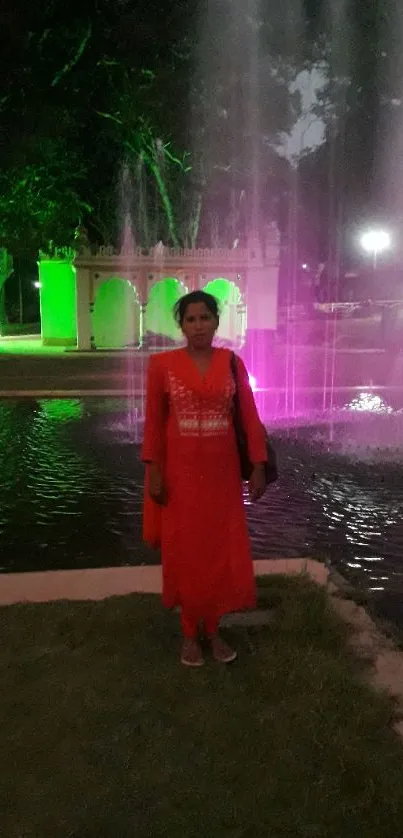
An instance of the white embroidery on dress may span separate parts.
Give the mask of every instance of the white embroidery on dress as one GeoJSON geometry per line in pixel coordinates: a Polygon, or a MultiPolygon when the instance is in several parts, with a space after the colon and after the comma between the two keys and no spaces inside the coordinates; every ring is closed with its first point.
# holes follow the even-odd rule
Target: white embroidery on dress
{"type": "Polygon", "coordinates": [[[222,436],[227,434],[230,426],[234,388],[232,377],[229,376],[227,386],[221,391],[209,394],[208,398],[200,398],[194,391],[190,389],[169,370],[168,377],[171,400],[181,435],[186,436],[222,436]]]}

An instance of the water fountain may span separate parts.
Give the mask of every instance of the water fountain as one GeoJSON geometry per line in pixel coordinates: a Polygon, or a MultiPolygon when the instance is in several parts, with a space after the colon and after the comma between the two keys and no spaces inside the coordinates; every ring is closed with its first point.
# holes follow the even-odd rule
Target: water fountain
{"type": "MultiPolygon", "coordinates": [[[[278,312],[277,293],[281,249],[276,229],[267,225],[268,218],[262,212],[262,171],[260,137],[260,37],[258,0],[211,0],[203,25],[195,77],[205,94],[192,126],[194,151],[203,158],[206,171],[217,163],[212,153],[222,141],[224,162],[235,170],[239,163],[248,174],[246,192],[239,201],[233,199],[228,219],[214,207],[211,248],[170,248],[157,241],[156,226],[145,210],[150,203],[141,155],[132,171],[123,168],[120,191],[122,234],[119,250],[107,246],[94,253],[84,247],[74,262],[69,253],[41,260],[41,294],[47,339],[66,337],[82,350],[92,351],[97,344],[113,353],[119,346],[117,378],[127,396],[118,401],[90,399],[61,407],[55,403],[0,405],[0,472],[5,476],[0,531],[5,552],[17,556],[10,570],[26,569],[26,538],[31,542],[31,565],[51,567],[58,562],[69,568],[86,558],[77,554],[79,538],[69,532],[82,530],[87,551],[94,565],[154,561],[140,548],[141,472],[135,447],[141,436],[148,354],[179,344],[180,336],[173,324],[171,310],[179,295],[200,286],[220,296],[224,309],[220,341],[226,341],[244,354],[262,415],[269,421],[278,449],[281,477],[260,506],[247,508],[256,556],[325,555],[368,590],[401,586],[400,561],[403,539],[401,363],[396,355],[391,359],[375,347],[365,353],[348,344],[347,309],[331,301],[329,273],[329,301],[316,306],[309,294],[299,301],[297,240],[299,188],[297,160],[306,126],[283,141],[291,155],[291,204],[285,305],[278,312]],[[59,501],[60,465],[69,469],[68,508],[59,501]],[[35,514],[27,514],[35,481],[35,514]],[[115,330],[107,323],[117,299],[121,310],[114,309],[115,330]],[[60,307],[49,317],[48,301],[60,307]],[[73,296],[77,287],[78,323],[73,296]],[[224,108],[229,90],[232,109],[224,108]],[[15,524],[25,516],[25,530],[15,524]],[[10,449],[15,467],[10,473],[10,449]],[[21,453],[16,442],[25,440],[21,453]]],[[[284,21],[285,38],[293,43],[301,21],[298,14],[284,21]]],[[[338,252],[330,229],[329,250],[337,279],[338,252]]],[[[337,160],[331,157],[329,178],[335,187],[337,160]]],[[[331,224],[337,226],[337,212],[332,208],[331,224]]]]}

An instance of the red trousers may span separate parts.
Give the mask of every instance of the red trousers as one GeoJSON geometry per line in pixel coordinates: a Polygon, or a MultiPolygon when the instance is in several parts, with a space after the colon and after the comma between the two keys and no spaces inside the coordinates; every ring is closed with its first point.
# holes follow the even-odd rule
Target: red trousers
{"type": "MultiPolygon", "coordinates": [[[[197,621],[196,621],[182,609],[181,614],[181,619],[182,631],[185,638],[189,639],[193,639],[197,637],[199,626],[197,621]]],[[[218,629],[219,619],[208,617],[203,621],[206,634],[211,637],[216,634],[218,629]]]]}

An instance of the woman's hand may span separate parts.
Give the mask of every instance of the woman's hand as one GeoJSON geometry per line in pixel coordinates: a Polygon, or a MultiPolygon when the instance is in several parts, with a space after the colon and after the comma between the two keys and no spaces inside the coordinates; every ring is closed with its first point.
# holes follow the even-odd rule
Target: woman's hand
{"type": "Polygon", "coordinates": [[[266,485],[265,468],[263,463],[255,464],[255,465],[249,481],[249,492],[252,503],[258,501],[264,494],[266,489],[266,485]]]}
{"type": "Polygon", "coordinates": [[[161,470],[157,463],[151,463],[149,467],[149,479],[148,488],[150,496],[154,502],[160,505],[165,505],[166,501],[166,491],[162,475],[161,470]]]}

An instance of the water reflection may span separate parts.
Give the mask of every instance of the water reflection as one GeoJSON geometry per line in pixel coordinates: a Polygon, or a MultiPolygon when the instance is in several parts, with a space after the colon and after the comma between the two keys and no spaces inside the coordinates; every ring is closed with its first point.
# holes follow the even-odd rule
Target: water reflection
{"type": "MultiPolygon", "coordinates": [[[[15,570],[70,567],[83,567],[149,563],[158,559],[141,544],[142,471],[137,444],[141,429],[122,401],[43,400],[35,402],[0,403],[0,483],[2,494],[0,529],[3,568],[15,570]]],[[[403,468],[396,459],[387,461],[388,446],[381,448],[374,442],[402,439],[402,417],[387,413],[377,418],[365,412],[355,415],[357,421],[334,422],[331,441],[328,423],[322,419],[311,425],[275,430],[281,477],[259,505],[246,504],[255,557],[326,555],[354,580],[368,589],[391,589],[403,582],[400,560],[403,547],[403,468]],[[346,453],[343,449],[347,436],[368,443],[372,460],[352,446],[346,453]]]]}
{"type": "Polygon", "coordinates": [[[81,418],[84,414],[84,407],[83,402],[77,399],[50,399],[45,400],[41,400],[38,402],[41,412],[49,419],[54,421],[67,422],[81,418]]]}
{"type": "Polygon", "coordinates": [[[91,437],[91,412],[82,402],[65,400],[0,405],[0,482],[2,493],[0,516],[0,535],[2,543],[2,568],[25,569],[92,566],[129,562],[134,549],[121,550],[126,538],[139,545],[139,516],[141,501],[140,488],[129,475],[125,475],[123,465],[116,459],[115,476],[109,470],[107,452],[91,437]],[[122,476],[124,485],[119,485],[122,476]]]}

